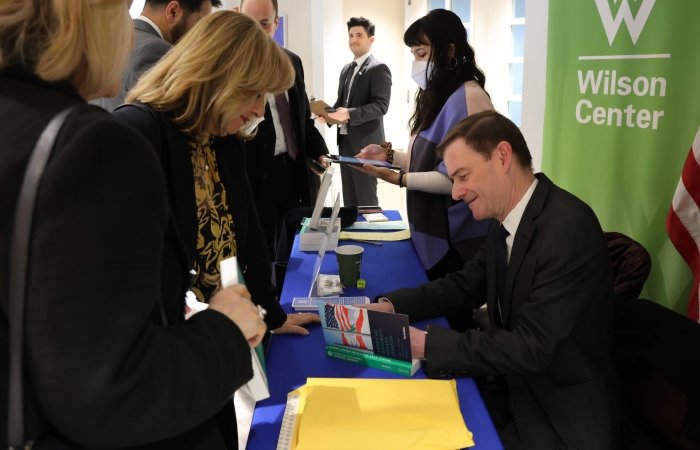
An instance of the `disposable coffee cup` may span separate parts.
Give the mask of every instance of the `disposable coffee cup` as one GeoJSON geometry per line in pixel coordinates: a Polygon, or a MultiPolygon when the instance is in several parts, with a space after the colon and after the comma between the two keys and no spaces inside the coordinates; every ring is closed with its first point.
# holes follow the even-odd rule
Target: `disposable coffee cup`
{"type": "Polygon", "coordinates": [[[344,287],[355,287],[357,282],[360,277],[362,256],[364,249],[363,247],[355,245],[344,245],[336,247],[335,251],[337,258],[339,269],[340,280],[344,287]]]}

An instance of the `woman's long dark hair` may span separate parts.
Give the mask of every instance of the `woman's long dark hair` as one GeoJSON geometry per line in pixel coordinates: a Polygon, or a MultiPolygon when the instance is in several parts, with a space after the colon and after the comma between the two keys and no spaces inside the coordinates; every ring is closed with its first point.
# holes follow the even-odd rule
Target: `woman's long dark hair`
{"type": "Polygon", "coordinates": [[[427,90],[419,89],[416,95],[416,106],[409,123],[413,135],[428,128],[437,116],[449,97],[457,88],[465,82],[471,80],[477,81],[483,89],[485,85],[485,74],[476,66],[474,49],[467,42],[467,33],[460,18],[451,11],[443,9],[435,9],[413,23],[406,31],[404,35],[404,42],[406,46],[431,45],[431,61],[433,65],[432,73],[427,81],[427,90]],[[448,57],[450,44],[454,44],[454,54],[452,58],[448,57]]]}

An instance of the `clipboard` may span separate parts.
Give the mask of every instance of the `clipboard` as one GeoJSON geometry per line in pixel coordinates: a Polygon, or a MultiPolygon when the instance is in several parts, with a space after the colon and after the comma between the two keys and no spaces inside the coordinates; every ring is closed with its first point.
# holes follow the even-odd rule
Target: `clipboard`
{"type": "Polygon", "coordinates": [[[332,125],[336,125],[341,124],[341,122],[331,118],[327,113],[326,108],[332,108],[322,100],[310,100],[309,103],[310,109],[313,114],[317,116],[323,117],[328,124],[332,125]]]}

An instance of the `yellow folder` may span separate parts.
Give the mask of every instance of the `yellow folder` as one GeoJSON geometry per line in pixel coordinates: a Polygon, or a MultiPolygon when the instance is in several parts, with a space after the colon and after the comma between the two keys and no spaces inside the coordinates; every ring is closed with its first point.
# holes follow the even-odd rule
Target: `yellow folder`
{"type": "Polygon", "coordinates": [[[419,449],[423,450],[458,449],[474,445],[472,434],[467,428],[460,412],[455,380],[346,379],[328,378],[309,378],[306,385],[289,394],[298,398],[296,416],[291,429],[290,448],[298,450],[359,449],[419,449]]]}

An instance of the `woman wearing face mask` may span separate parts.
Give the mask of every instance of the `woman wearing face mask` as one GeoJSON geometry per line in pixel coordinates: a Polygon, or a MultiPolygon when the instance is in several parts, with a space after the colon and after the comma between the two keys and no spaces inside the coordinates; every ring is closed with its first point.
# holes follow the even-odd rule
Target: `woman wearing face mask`
{"type": "Polygon", "coordinates": [[[114,116],[135,128],[150,141],[158,153],[166,177],[176,229],[183,246],[183,257],[195,274],[191,290],[200,302],[207,303],[221,288],[220,262],[235,255],[253,301],[268,311],[265,320],[268,328],[279,333],[309,334],[301,325],[319,320],[316,314],[286,314],[276,299],[276,292],[271,282],[271,265],[247,177],[243,148],[234,135],[249,132],[265,112],[265,94],[283,92],[293,84],[294,74],[289,58],[249,17],[233,11],[215,12],[203,19],[190,31],[151,69],[145,73],[127,96],[127,102],[135,102],[114,110],[114,116]]]}
{"type": "Polygon", "coordinates": [[[455,124],[472,114],[494,108],[484,88],[485,76],[476,64],[474,51],[467,41],[467,33],[459,17],[450,10],[436,9],[414,22],[405,32],[404,41],[414,56],[412,77],[419,87],[416,97],[416,108],[410,120],[411,136],[407,152],[393,151],[388,143],[381,145],[372,144],[364,148],[356,157],[388,161],[403,168],[401,173],[365,164],[361,170],[407,190],[407,210],[413,244],[430,279],[436,279],[461,268],[465,260],[471,259],[486,235],[488,222],[475,220],[465,202],[454,202],[451,197],[451,182],[447,176],[444,164],[435,154],[435,147],[455,124]]]}

